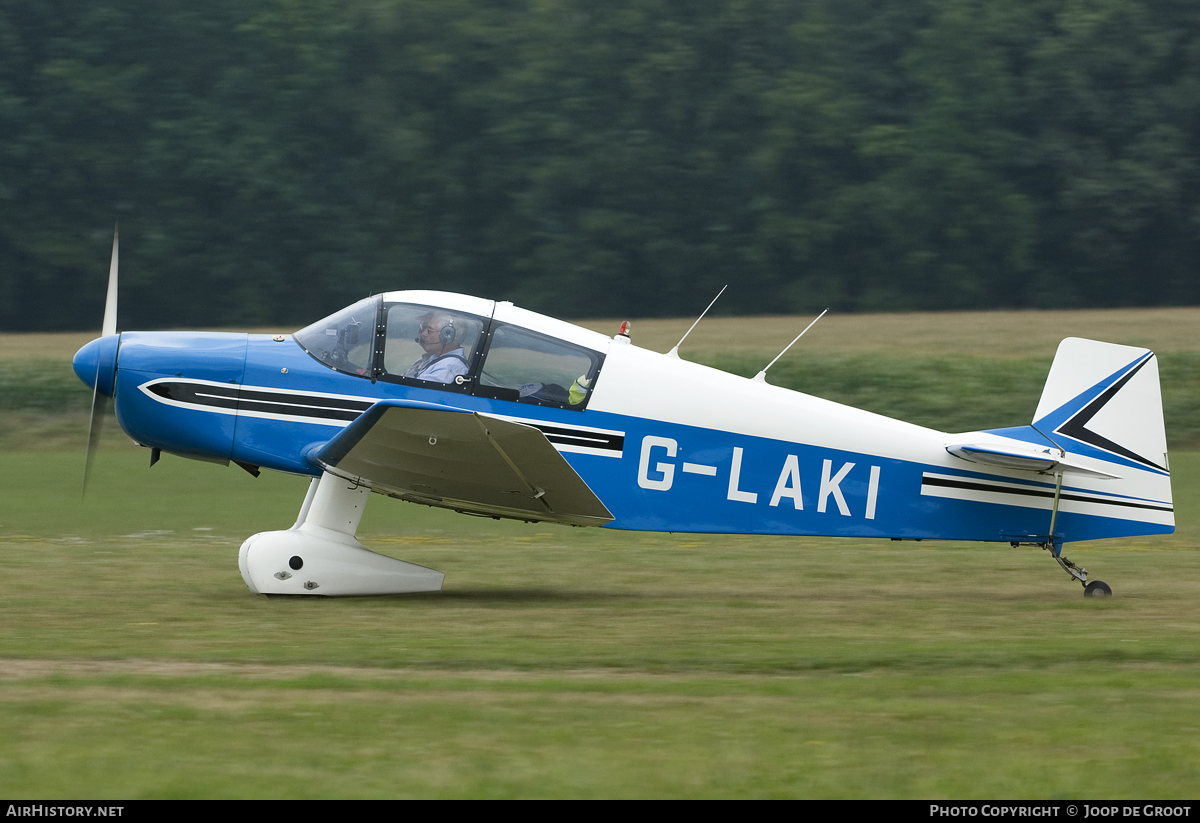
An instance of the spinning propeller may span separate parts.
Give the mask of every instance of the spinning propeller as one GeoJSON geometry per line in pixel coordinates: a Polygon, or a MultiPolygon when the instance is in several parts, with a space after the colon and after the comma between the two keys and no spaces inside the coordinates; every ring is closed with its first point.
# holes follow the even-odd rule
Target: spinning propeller
{"type": "Polygon", "coordinates": [[[116,335],[117,314],[118,262],[118,226],[114,226],[114,234],[105,308],[102,326],[101,337],[84,346],[75,356],[73,366],[77,374],[86,382],[92,382],[93,389],[82,494],[86,495],[94,456],[111,399],[115,394],[115,368],[119,339],[116,335]]]}

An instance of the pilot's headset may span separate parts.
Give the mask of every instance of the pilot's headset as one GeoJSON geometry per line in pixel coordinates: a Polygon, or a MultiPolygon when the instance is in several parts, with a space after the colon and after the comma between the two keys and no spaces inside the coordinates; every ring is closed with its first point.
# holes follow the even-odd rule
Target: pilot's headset
{"type": "MultiPolygon", "coordinates": [[[[457,334],[453,316],[435,314],[430,317],[431,321],[437,318],[444,318],[444,322],[439,329],[439,343],[443,346],[449,345],[455,341],[457,334]]],[[[418,343],[422,342],[419,333],[415,339],[418,343]]]]}
{"type": "Polygon", "coordinates": [[[447,315],[444,322],[439,331],[439,340],[442,346],[446,346],[451,344],[456,340],[457,332],[453,317],[447,315]]]}

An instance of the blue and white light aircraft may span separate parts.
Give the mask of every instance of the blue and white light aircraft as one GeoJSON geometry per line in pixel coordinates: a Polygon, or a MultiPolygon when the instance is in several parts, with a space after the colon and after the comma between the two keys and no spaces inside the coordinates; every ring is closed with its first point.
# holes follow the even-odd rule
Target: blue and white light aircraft
{"type": "Polygon", "coordinates": [[[74,371],[94,390],[93,433],[106,398],[114,398],[120,427],[157,460],[160,453],[312,477],[294,526],[252,536],[240,547],[239,568],[251,592],[275,595],[369,595],[440,590],[444,574],[372,552],[354,538],[370,492],[474,515],[632,530],[991,541],[1044,547],[1090,596],[1107,596],[1112,590],[1062,555],[1063,542],[1173,532],[1174,516],[1156,356],[1147,349],[1069,338],[1058,349],[1031,426],[947,434],[770,385],[763,376],[747,379],[638,347],[623,333],[612,338],[502,302],[437,291],[396,291],[367,298],[291,335],[116,331],[116,241],[103,334],[75,354],[74,371]]]}

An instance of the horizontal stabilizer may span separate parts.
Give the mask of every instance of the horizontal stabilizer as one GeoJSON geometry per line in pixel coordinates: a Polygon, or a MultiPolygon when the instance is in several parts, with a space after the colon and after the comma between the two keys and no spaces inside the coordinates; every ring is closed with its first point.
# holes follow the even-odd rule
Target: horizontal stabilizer
{"type": "Polygon", "coordinates": [[[1024,447],[1017,444],[1003,444],[970,443],[966,444],[948,444],[945,449],[951,454],[968,461],[1011,469],[1031,471],[1046,474],[1061,472],[1079,473],[1107,479],[1118,479],[1119,476],[1084,465],[1070,454],[1064,455],[1057,449],[1045,449],[1034,446],[1024,447]]]}
{"type": "Polygon", "coordinates": [[[604,525],[614,517],[540,430],[531,426],[486,415],[420,403],[386,400],[371,407],[333,439],[309,455],[311,460],[326,471],[386,494],[409,501],[454,509],[466,513],[578,525],[604,525]]]}

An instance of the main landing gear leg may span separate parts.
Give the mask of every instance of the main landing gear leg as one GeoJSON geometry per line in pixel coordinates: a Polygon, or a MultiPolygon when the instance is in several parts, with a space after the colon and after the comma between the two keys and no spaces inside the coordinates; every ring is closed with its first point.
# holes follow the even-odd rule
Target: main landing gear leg
{"type": "Polygon", "coordinates": [[[326,472],[312,482],[296,522],[292,529],[255,534],[242,544],[239,555],[239,567],[247,586],[257,594],[355,596],[440,591],[444,577],[443,573],[372,552],[354,538],[368,498],[369,490],[326,472]]]}

